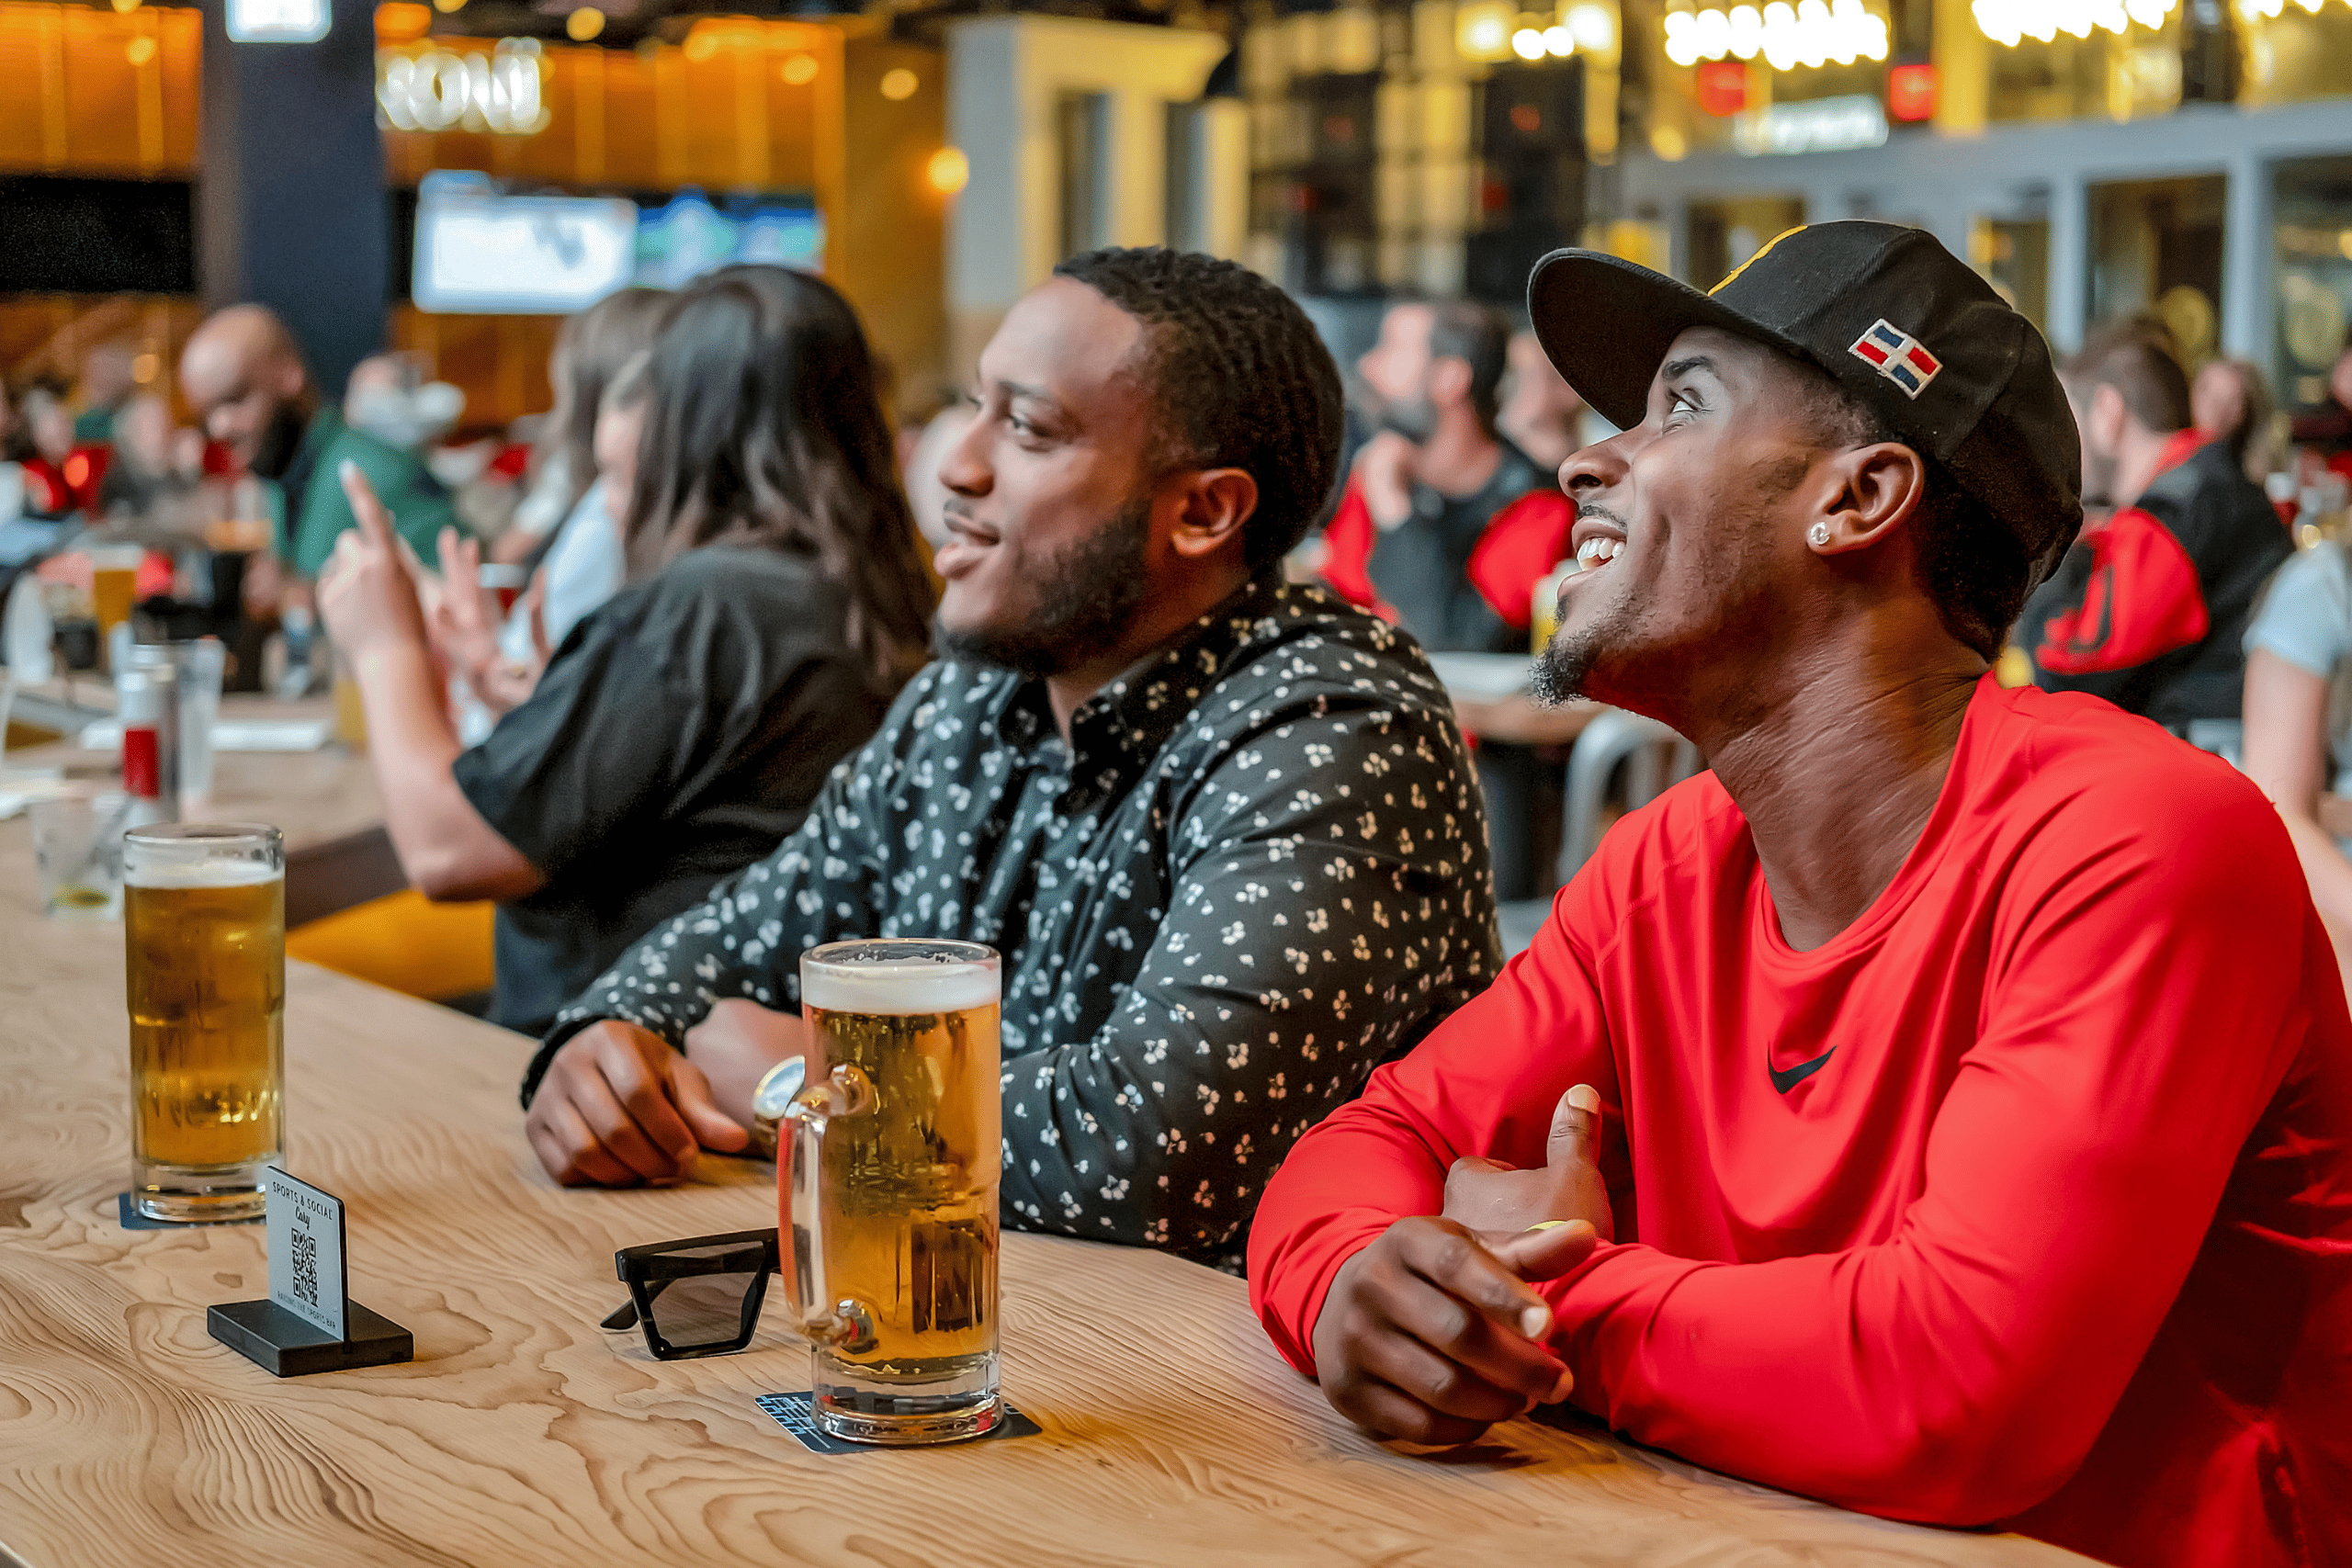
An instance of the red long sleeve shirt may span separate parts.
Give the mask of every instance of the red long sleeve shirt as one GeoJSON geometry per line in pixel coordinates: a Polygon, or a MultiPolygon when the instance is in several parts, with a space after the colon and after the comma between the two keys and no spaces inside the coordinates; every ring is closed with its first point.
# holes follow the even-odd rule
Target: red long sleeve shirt
{"type": "Polygon", "coordinates": [[[1555,1102],[1578,1081],[1600,1089],[1617,1241],[1545,1292],[1579,1403],[1634,1438],[1729,1472],[1888,1517],[1951,1524],[2000,1523],[2134,1568],[2352,1562],[2352,1030],[2333,958],[2284,830],[2262,795],[2226,767],[2094,698],[2000,689],[1989,676],[1974,695],[1939,806],[1894,882],[1854,925],[1811,953],[1786,945],[1742,815],[1711,774],[1687,783],[1617,829],[1499,980],[1299,1144],[1258,1211],[1249,1260],[1254,1303],[1284,1356],[1310,1373],[1312,1328],[1337,1268],[1399,1215],[1438,1213],[1449,1162],[1468,1154],[1539,1166],[1555,1102]]]}

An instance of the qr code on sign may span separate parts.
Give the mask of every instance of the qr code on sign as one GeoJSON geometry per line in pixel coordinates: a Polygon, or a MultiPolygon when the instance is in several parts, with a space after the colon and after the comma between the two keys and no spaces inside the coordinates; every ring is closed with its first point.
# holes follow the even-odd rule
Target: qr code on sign
{"type": "Polygon", "coordinates": [[[319,1289],[317,1261],[318,1244],[315,1235],[306,1231],[297,1229],[290,1235],[294,1295],[314,1307],[319,1304],[319,1289]]]}

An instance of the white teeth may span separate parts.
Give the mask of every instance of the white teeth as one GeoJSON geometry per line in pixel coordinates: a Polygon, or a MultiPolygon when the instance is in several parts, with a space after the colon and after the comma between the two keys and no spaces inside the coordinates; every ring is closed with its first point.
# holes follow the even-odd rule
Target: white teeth
{"type": "Polygon", "coordinates": [[[1577,560],[1580,570],[1589,570],[1615,558],[1623,547],[1623,541],[1603,536],[1595,536],[1587,539],[1579,547],[1577,554],[1577,560]]]}

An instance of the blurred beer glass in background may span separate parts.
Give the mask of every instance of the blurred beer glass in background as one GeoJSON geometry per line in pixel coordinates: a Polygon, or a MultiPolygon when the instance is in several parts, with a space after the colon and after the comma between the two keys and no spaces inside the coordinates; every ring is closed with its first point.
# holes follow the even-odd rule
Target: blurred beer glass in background
{"type": "Polygon", "coordinates": [[[163,824],[133,829],[123,837],[123,902],[130,1035],[134,1202],[141,1213],[157,1220],[199,1222],[248,1218],[262,1212],[261,1169],[283,1156],[284,861],[281,836],[276,828],[243,824],[163,824]]]}
{"type": "Polygon", "coordinates": [[[987,1433],[998,1424],[998,1194],[1001,1177],[1000,958],[989,947],[954,942],[876,938],[814,948],[801,960],[802,1004],[809,1031],[808,1085],[792,1104],[785,1222],[793,1258],[785,1270],[814,1354],[812,1411],[826,1432],[848,1439],[896,1446],[944,1442],[987,1433]]]}
{"type": "Polygon", "coordinates": [[[130,621],[136,596],[136,578],[144,552],[136,545],[106,545],[93,547],[89,552],[92,570],[92,598],[100,649],[108,649],[113,627],[130,621]]]}

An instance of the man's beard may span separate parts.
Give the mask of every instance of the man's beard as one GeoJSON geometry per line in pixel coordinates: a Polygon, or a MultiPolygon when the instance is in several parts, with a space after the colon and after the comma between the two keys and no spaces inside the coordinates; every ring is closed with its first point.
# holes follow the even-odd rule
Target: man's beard
{"type": "Polygon", "coordinates": [[[301,412],[290,401],[276,404],[268,423],[262,433],[249,468],[256,477],[274,479],[283,477],[290,466],[309,423],[301,412]]]}
{"type": "Polygon", "coordinates": [[[1558,633],[1541,653],[1530,673],[1527,689],[1530,698],[1540,707],[1560,707],[1585,694],[1582,688],[1598,657],[1597,635],[1606,627],[1587,627],[1571,637],[1558,633]]]}
{"type": "Polygon", "coordinates": [[[1128,507],[1095,534],[1070,546],[1043,563],[1038,601],[1020,626],[957,631],[935,622],[933,648],[939,658],[960,663],[990,665],[1030,678],[1056,675],[1116,644],[1146,593],[1145,555],[1149,531],[1149,502],[1140,501],[1128,507]]]}

